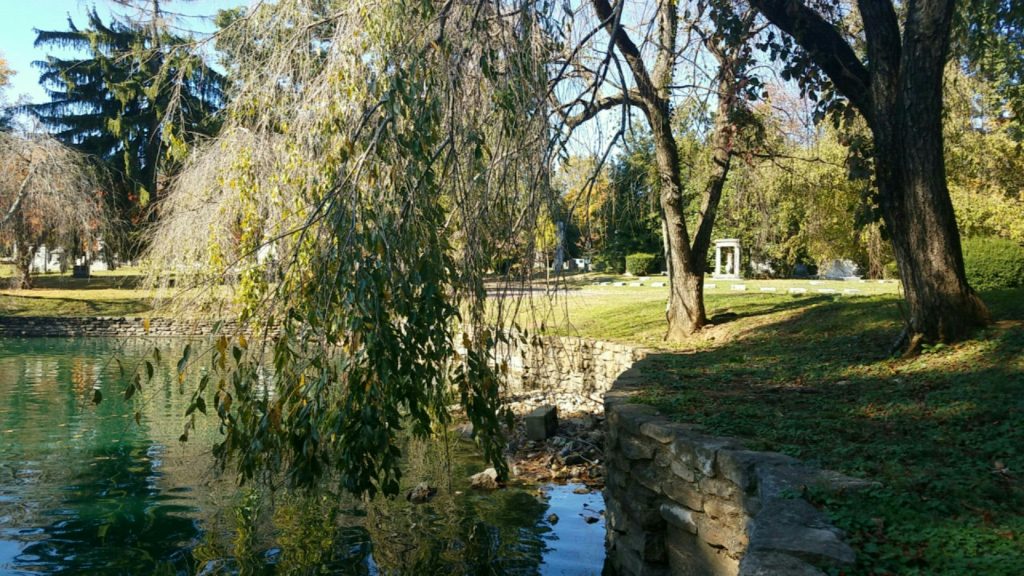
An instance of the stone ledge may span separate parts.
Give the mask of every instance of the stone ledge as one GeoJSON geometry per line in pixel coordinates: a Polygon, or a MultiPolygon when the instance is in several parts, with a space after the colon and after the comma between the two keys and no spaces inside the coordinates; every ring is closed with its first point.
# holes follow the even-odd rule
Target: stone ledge
{"type": "Polygon", "coordinates": [[[844,567],[855,562],[855,552],[843,540],[844,534],[829,523],[827,516],[801,497],[807,488],[842,490],[860,489],[878,484],[815,468],[784,454],[747,450],[740,440],[705,434],[696,426],[673,422],[648,405],[631,403],[643,384],[643,373],[633,364],[605,395],[609,442],[606,451],[606,462],[617,467],[616,481],[606,487],[607,508],[616,510],[615,527],[608,536],[610,558],[622,574],[665,573],[759,576],[789,574],[800,575],[824,574],[817,566],[844,567]],[[666,561],[659,555],[638,553],[637,542],[643,540],[646,551],[659,548],[649,542],[658,518],[664,526],[660,534],[665,539],[666,561]]]}

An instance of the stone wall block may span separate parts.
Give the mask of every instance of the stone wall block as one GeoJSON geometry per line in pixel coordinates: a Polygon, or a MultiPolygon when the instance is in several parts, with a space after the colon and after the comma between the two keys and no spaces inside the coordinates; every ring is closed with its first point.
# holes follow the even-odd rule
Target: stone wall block
{"type": "Polygon", "coordinates": [[[696,470],[677,459],[672,461],[670,467],[672,473],[681,479],[687,482],[696,482],[696,470]]]}
{"type": "Polygon", "coordinates": [[[640,433],[649,438],[663,444],[668,444],[675,440],[679,432],[688,432],[688,428],[683,425],[672,423],[661,419],[644,422],[640,427],[640,433]]]}
{"type": "Polygon", "coordinates": [[[618,446],[623,455],[630,460],[649,460],[653,458],[655,447],[650,441],[644,441],[644,439],[631,435],[625,434],[618,437],[618,446]]]}
{"type": "Polygon", "coordinates": [[[654,462],[657,467],[664,469],[671,469],[671,466],[674,461],[671,454],[670,450],[665,447],[656,447],[654,454],[654,462]]]}
{"type": "Polygon", "coordinates": [[[716,496],[722,499],[735,499],[740,493],[737,486],[727,480],[716,478],[699,478],[697,482],[699,490],[704,494],[708,496],[716,496]]]}
{"type": "Polygon", "coordinates": [[[695,512],[682,506],[672,503],[664,503],[660,506],[659,511],[662,517],[668,524],[691,534],[697,534],[697,526],[695,518],[695,512]]]}
{"type": "Polygon", "coordinates": [[[718,475],[723,477],[733,482],[745,492],[751,492],[756,489],[757,479],[757,467],[762,466],[791,466],[799,464],[797,460],[784,454],[743,450],[720,450],[716,458],[716,468],[718,475]]]}
{"type": "Polygon", "coordinates": [[[622,507],[626,514],[643,529],[653,531],[663,529],[665,524],[659,510],[660,502],[659,495],[636,482],[631,482],[626,488],[623,494],[617,494],[624,497],[622,507]]]}
{"type": "Polygon", "coordinates": [[[808,561],[836,565],[852,564],[855,560],[855,553],[841,538],[841,532],[829,523],[827,517],[805,500],[797,498],[778,498],[764,504],[763,508],[751,525],[750,532],[753,550],[781,552],[808,561]]]}
{"type": "Polygon", "coordinates": [[[727,554],[724,550],[712,547],[698,540],[687,534],[682,534],[682,538],[677,537],[672,533],[681,534],[677,531],[670,530],[666,538],[666,549],[673,574],[689,576],[734,576],[738,574],[739,568],[739,562],[727,554]]]}
{"type": "Polygon", "coordinates": [[[606,525],[609,529],[617,532],[624,533],[628,528],[628,520],[620,499],[612,496],[607,487],[604,492],[606,525]]]}
{"type": "Polygon", "coordinates": [[[739,567],[739,576],[777,576],[781,575],[792,576],[826,576],[825,572],[798,558],[780,552],[751,550],[741,559],[739,567]]]}
{"type": "Polygon", "coordinates": [[[639,554],[633,550],[626,547],[617,547],[614,553],[615,559],[623,576],[671,576],[672,572],[667,564],[655,564],[643,561],[639,554]]]}
{"type": "Polygon", "coordinates": [[[733,524],[724,523],[710,517],[706,514],[699,514],[695,518],[698,528],[697,537],[704,542],[714,547],[725,548],[731,554],[738,557],[746,550],[749,540],[746,530],[745,522],[733,524]]]}
{"type": "Polygon", "coordinates": [[[645,423],[655,419],[659,417],[657,410],[651,406],[636,404],[623,404],[615,407],[617,408],[608,416],[610,424],[618,426],[623,430],[635,435],[641,435],[641,426],[645,423]]]}
{"type": "Polygon", "coordinates": [[[667,481],[663,486],[663,491],[665,495],[675,502],[695,511],[703,511],[704,496],[698,489],[696,484],[682,481],[674,478],[667,481]]]}
{"type": "Polygon", "coordinates": [[[638,461],[633,464],[630,475],[633,481],[637,482],[655,494],[662,494],[662,479],[660,476],[658,467],[650,461],[638,461]]]}
{"type": "Polygon", "coordinates": [[[732,521],[733,519],[741,517],[745,515],[745,511],[743,507],[730,500],[725,500],[714,497],[705,497],[704,502],[704,511],[712,518],[732,521]]]}
{"type": "Polygon", "coordinates": [[[634,551],[639,555],[640,559],[647,563],[657,563],[662,564],[667,562],[667,559],[664,542],[663,532],[654,532],[639,530],[631,530],[621,536],[620,542],[628,548],[634,551]]]}

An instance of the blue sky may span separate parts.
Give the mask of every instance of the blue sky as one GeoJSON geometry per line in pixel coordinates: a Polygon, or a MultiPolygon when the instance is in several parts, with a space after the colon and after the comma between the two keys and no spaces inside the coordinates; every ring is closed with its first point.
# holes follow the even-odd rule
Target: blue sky
{"type": "MultiPolygon", "coordinates": [[[[108,0],[0,0],[0,51],[16,73],[7,92],[8,102],[25,95],[35,102],[47,100],[45,94],[38,83],[38,71],[33,68],[31,62],[45,58],[47,50],[34,48],[35,33],[33,29],[66,30],[69,14],[78,27],[85,27],[87,10],[95,6],[102,18],[107,19],[113,9],[125,11],[108,0]]],[[[213,29],[209,20],[198,16],[213,16],[218,9],[250,4],[250,0],[195,0],[191,2],[163,0],[165,10],[189,16],[180,20],[182,26],[202,31],[213,29]]]]}

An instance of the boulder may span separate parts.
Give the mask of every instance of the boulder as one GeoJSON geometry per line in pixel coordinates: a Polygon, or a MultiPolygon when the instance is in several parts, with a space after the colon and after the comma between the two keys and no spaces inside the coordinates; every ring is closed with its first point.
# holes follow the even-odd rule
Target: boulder
{"type": "Polygon", "coordinates": [[[497,480],[498,475],[495,469],[491,467],[479,473],[470,476],[469,481],[472,488],[483,490],[496,490],[499,486],[497,480]]]}

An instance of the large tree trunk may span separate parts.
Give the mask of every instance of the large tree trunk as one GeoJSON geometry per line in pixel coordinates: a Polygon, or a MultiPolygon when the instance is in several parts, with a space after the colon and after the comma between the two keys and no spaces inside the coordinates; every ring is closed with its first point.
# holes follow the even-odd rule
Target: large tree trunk
{"type": "Polygon", "coordinates": [[[967,337],[972,329],[990,320],[986,308],[968,284],[964,270],[959,234],[946,183],[942,138],[942,79],[948,53],[954,0],[921,0],[905,5],[902,28],[892,0],[857,0],[862,20],[867,54],[866,65],[833,25],[801,0],[750,0],[775,25],[792,36],[866,119],[874,135],[876,177],[884,220],[899,268],[908,305],[907,352],[912,352],[920,342],[953,341],[967,337]]]}
{"type": "Polygon", "coordinates": [[[958,228],[948,190],[944,162],[942,126],[942,81],[948,44],[951,1],[923,2],[919,11],[908,18],[908,32],[899,61],[902,74],[876,69],[872,89],[875,107],[870,124],[874,135],[876,172],[883,218],[891,238],[905,293],[908,312],[907,324],[908,351],[914,351],[918,342],[949,342],[967,337],[974,328],[989,322],[987,309],[968,284],[965,273],[958,228]]]}

